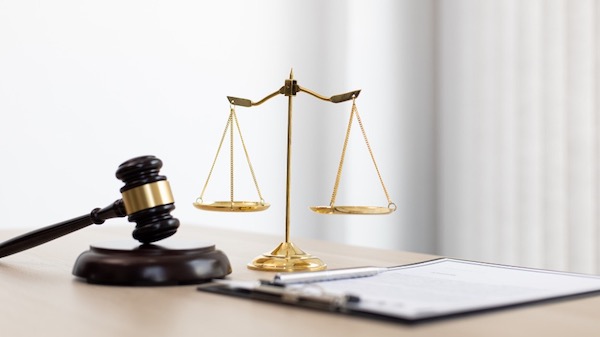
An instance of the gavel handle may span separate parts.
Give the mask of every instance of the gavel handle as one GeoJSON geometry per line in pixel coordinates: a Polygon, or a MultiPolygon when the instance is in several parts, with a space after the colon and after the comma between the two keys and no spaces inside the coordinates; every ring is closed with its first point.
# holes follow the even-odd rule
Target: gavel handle
{"type": "Polygon", "coordinates": [[[17,253],[22,251],[42,244],[93,224],[102,224],[107,219],[118,217],[123,217],[127,215],[122,199],[120,199],[103,209],[97,208],[91,211],[90,214],[38,229],[6,241],[0,245],[0,258],[17,253]]]}

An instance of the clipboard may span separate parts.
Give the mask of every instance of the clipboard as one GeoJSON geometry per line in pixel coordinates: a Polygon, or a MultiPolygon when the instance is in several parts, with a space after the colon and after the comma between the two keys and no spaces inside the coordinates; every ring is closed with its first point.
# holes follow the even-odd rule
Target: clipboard
{"type": "Polygon", "coordinates": [[[441,258],[413,264],[384,268],[388,270],[370,276],[345,278],[288,285],[278,285],[271,280],[255,281],[220,280],[197,287],[199,291],[224,295],[346,315],[379,319],[406,324],[419,323],[524,306],[600,294],[600,276],[511,266],[447,258],[441,258]]]}

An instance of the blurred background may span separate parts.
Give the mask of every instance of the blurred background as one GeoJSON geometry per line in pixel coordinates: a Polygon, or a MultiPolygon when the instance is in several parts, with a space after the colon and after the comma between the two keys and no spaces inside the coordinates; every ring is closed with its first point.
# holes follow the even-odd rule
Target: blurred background
{"type": "MultiPolygon", "coordinates": [[[[162,159],[176,199],[176,215],[185,226],[194,224],[284,236],[287,121],[287,98],[281,95],[256,108],[235,108],[260,189],[271,209],[256,213],[214,213],[195,209],[192,205],[204,186],[229,114],[228,95],[257,101],[280,88],[292,69],[299,85],[328,96],[362,88],[356,104],[384,182],[397,209],[392,215],[373,216],[318,215],[308,207],[329,204],[352,103],[331,104],[300,92],[294,99],[291,198],[291,237],[307,237],[366,246],[432,253],[477,260],[600,274],[600,81],[600,5],[594,1],[541,0],[282,1],[66,1],[0,0],[0,186],[1,228],[33,229],[78,216],[117,200],[122,183],[113,176],[120,162],[149,153],[162,159]]],[[[336,204],[387,206],[387,201],[357,123],[353,125],[336,204]]],[[[203,199],[229,200],[229,159],[227,150],[221,152],[203,199]]],[[[235,188],[236,200],[258,200],[241,147],[237,143],[235,188]]],[[[113,224],[130,226],[122,218],[113,224]]]]}

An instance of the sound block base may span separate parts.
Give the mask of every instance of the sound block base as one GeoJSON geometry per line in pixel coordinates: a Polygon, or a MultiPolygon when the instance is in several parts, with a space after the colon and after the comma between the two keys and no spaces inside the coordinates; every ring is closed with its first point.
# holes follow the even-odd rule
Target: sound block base
{"type": "Polygon", "coordinates": [[[229,260],[223,252],[216,250],[214,245],[210,244],[193,242],[183,242],[167,239],[155,244],[141,244],[136,241],[120,241],[101,243],[90,245],[90,249],[80,254],[75,263],[72,274],[92,284],[135,286],[158,286],[196,284],[224,277],[232,272],[229,260]]]}

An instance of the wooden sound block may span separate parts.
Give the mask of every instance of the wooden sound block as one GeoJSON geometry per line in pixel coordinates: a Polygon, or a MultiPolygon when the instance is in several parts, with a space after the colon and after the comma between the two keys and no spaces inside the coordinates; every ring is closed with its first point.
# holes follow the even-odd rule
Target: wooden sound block
{"type": "Polygon", "coordinates": [[[141,244],[134,240],[106,242],[90,245],[90,249],[80,254],[75,263],[72,274],[83,279],[89,283],[111,285],[140,286],[155,286],[197,284],[217,278],[223,278],[232,272],[229,260],[223,252],[216,250],[213,244],[179,241],[171,239],[167,239],[154,244],[141,244]]]}

